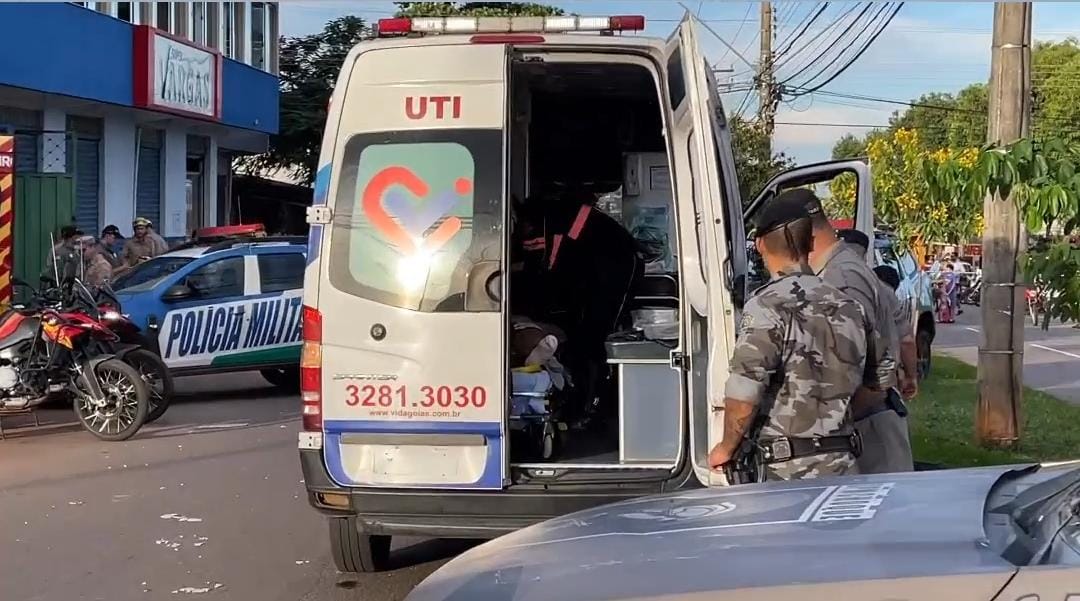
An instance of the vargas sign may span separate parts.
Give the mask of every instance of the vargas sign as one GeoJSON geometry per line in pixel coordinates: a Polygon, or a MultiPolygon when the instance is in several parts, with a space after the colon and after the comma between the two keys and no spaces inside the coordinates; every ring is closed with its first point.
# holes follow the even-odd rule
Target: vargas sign
{"type": "Polygon", "coordinates": [[[217,120],[220,116],[221,98],[221,54],[213,50],[194,45],[148,26],[138,26],[135,33],[135,105],[146,108],[217,120]]]}

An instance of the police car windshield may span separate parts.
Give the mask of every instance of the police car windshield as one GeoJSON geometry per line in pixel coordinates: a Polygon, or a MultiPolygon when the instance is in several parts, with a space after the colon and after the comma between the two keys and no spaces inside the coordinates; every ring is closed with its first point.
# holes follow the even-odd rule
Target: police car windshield
{"type": "Polygon", "coordinates": [[[138,265],[120,276],[113,282],[112,286],[115,291],[136,292],[149,290],[156,286],[160,281],[192,261],[192,257],[168,256],[157,257],[138,265]]]}

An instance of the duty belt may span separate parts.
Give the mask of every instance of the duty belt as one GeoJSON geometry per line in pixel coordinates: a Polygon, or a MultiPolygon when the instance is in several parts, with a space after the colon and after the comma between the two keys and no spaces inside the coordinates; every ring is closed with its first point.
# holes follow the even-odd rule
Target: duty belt
{"type": "Polygon", "coordinates": [[[830,453],[840,453],[851,452],[856,458],[862,454],[862,441],[857,431],[847,435],[805,438],[782,437],[759,441],[757,446],[760,450],[762,462],[766,464],[780,463],[804,457],[830,453]]]}

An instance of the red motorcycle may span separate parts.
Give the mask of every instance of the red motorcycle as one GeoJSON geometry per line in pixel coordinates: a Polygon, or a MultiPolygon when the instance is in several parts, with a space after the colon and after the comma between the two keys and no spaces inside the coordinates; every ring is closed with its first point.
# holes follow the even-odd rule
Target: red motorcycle
{"type": "MultiPolygon", "coordinates": [[[[0,415],[26,413],[34,410],[55,394],[60,393],[72,399],[75,414],[84,428],[102,440],[115,441],[126,440],[135,434],[144,422],[148,411],[150,394],[145,383],[137,370],[112,354],[102,352],[102,343],[114,343],[118,336],[100,321],[82,311],[63,308],[62,294],[52,290],[42,294],[34,293],[30,304],[15,305],[0,316],[0,415]]],[[[16,280],[15,285],[27,286],[16,280]]]]}
{"type": "Polygon", "coordinates": [[[137,369],[149,389],[150,395],[150,403],[145,423],[152,423],[161,417],[169,407],[174,391],[174,383],[171,373],[159,354],[150,349],[140,328],[126,315],[122,313],[122,306],[112,290],[106,285],[96,289],[96,317],[117,335],[117,341],[108,348],[125,362],[137,369]]]}

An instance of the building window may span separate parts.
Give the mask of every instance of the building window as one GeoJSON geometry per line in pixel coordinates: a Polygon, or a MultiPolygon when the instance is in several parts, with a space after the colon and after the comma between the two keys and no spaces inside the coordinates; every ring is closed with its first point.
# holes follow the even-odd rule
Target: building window
{"type": "Polygon", "coordinates": [[[233,2],[221,2],[221,8],[222,16],[221,23],[222,25],[221,50],[224,55],[230,58],[234,57],[235,47],[235,14],[233,2]]]}
{"type": "Polygon", "coordinates": [[[169,2],[156,2],[156,17],[155,26],[160,30],[172,32],[171,13],[171,6],[169,2]]]}
{"type": "Polygon", "coordinates": [[[206,28],[207,22],[206,3],[202,2],[194,2],[191,7],[192,23],[192,39],[196,44],[207,45],[206,28]]]}
{"type": "Polygon", "coordinates": [[[133,23],[137,21],[135,18],[135,11],[132,2],[116,2],[116,17],[121,20],[133,23]]]}
{"type": "Polygon", "coordinates": [[[220,4],[212,2],[203,3],[206,17],[206,45],[215,49],[220,49],[221,32],[220,27],[220,4]]]}
{"type": "Polygon", "coordinates": [[[261,2],[253,2],[251,6],[251,66],[264,70],[267,68],[267,58],[266,54],[267,46],[266,40],[267,28],[267,13],[265,3],[261,2]]]}

